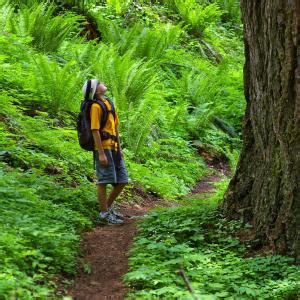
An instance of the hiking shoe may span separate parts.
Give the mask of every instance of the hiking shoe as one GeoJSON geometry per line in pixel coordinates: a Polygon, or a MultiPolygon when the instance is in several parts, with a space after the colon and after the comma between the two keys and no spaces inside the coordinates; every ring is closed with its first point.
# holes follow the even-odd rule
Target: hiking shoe
{"type": "Polygon", "coordinates": [[[108,224],[121,225],[125,222],[119,218],[117,218],[114,214],[110,213],[108,213],[108,224]]]}
{"type": "Polygon", "coordinates": [[[108,212],[104,215],[103,216],[100,212],[96,220],[98,222],[105,225],[105,224],[110,225],[122,225],[124,223],[123,220],[119,219],[111,213],[109,212],[108,212]]]}
{"type": "Polygon", "coordinates": [[[119,213],[115,210],[113,209],[115,208],[111,207],[108,209],[108,212],[116,217],[117,219],[124,220],[124,216],[123,215],[119,213]]]}

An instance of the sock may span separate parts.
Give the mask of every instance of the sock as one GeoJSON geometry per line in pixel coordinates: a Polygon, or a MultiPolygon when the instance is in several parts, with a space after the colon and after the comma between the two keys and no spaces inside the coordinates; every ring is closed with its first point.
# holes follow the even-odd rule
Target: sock
{"type": "Polygon", "coordinates": [[[100,215],[101,218],[105,218],[107,216],[108,212],[106,211],[102,211],[101,210],[100,215]]]}

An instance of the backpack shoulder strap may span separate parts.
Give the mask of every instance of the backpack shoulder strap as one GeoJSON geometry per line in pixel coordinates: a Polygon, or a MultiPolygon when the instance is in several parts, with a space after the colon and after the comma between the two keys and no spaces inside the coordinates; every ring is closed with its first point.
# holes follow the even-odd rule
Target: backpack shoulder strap
{"type": "Polygon", "coordinates": [[[102,118],[100,122],[100,129],[103,129],[107,121],[108,115],[108,111],[106,106],[104,102],[100,100],[96,100],[95,103],[99,104],[101,108],[103,113],[102,118]]]}
{"type": "Polygon", "coordinates": [[[111,107],[111,111],[110,111],[113,115],[115,119],[116,116],[115,107],[112,99],[108,97],[106,97],[106,100],[110,103],[111,107]]]}

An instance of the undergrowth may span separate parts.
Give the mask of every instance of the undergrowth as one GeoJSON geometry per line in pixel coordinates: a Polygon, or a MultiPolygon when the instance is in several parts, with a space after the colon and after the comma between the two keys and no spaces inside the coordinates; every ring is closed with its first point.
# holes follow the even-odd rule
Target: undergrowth
{"type": "MultiPolygon", "coordinates": [[[[13,296],[19,299],[29,299],[34,297],[48,295],[54,287],[52,281],[56,273],[74,273],[75,267],[74,256],[78,253],[79,239],[78,233],[91,225],[91,221],[80,212],[80,203],[76,204],[77,199],[74,193],[69,193],[46,177],[41,177],[31,172],[26,173],[5,167],[2,162],[0,174],[1,181],[0,192],[1,201],[0,210],[1,215],[0,228],[0,236],[1,244],[0,253],[1,259],[0,294],[13,296]]],[[[85,194],[90,196],[88,189],[81,188],[80,196],[82,202],[85,194]]]]}
{"type": "Polygon", "coordinates": [[[130,271],[124,277],[126,283],[132,289],[127,299],[258,299],[300,299],[300,267],[294,266],[292,258],[277,255],[273,256],[266,256],[244,257],[249,245],[241,243],[235,233],[248,226],[236,221],[228,221],[217,208],[217,204],[220,200],[227,185],[225,181],[214,196],[200,201],[192,196],[185,200],[185,205],[166,209],[162,208],[151,212],[139,225],[139,232],[132,249],[130,260],[130,271]],[[188,279],[189,285],[194,289],[194,294],[192,295],[180,274],[184,274],[188,279]]]}

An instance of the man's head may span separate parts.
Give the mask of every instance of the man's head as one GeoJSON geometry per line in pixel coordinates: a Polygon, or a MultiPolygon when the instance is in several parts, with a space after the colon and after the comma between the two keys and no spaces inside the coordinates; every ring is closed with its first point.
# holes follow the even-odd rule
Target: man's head
{"type": "Polygon", "coordinates": [[[85,99],[94,100],[96,96],[98,98],[104,95],[107,90],[107,87],[103,84],[105,83],[100,83],[97,79],[93,79],[91,80],[87,80],[83,86],[83,95],[85,99]]]}
{"type": "Polygon", "coordinates": [[[105,83],[100,83],[97,85],[96,92],[96,96],[99,97],[103,96],[106,92],[107,91],[107,87],[103,84],[105,83]]]}

